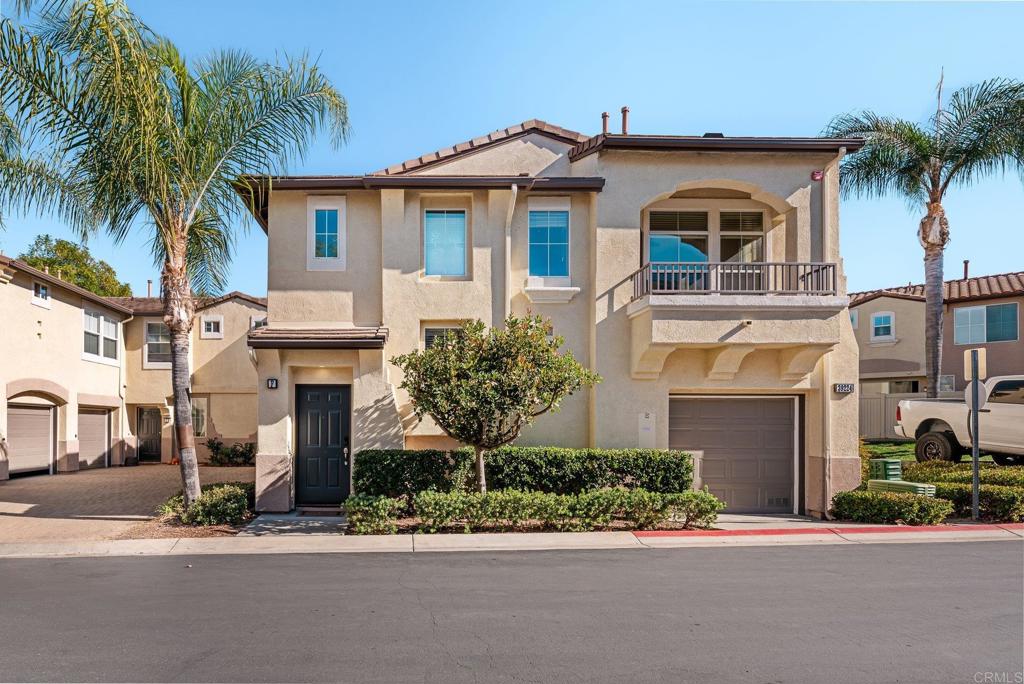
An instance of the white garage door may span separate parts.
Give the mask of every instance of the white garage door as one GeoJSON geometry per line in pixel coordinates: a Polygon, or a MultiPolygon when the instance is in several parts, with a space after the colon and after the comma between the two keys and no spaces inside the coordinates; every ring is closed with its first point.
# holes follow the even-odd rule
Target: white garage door
{"type": "Polygon", "coordinates": [[[14,473],[49,470],[54,446],[52,412],[50,407],[8,405],[8,422],[9,470],[14,473]]]}
{"type": "Polygon", "coordinates": [[[796,399],[789,397],[725,397],[719,398],[672,398],[670,402],[669,423],[669,447],[675,449],[704,451],[699,466],[700,481],[714,494],[728,504],[727,512],[750,513],[794,513],[796,399]]]}
{"type": "Polygon", "coordinates": [[[110,411],[101,409],[80,409],[78,430],[79,438],[79,467],[82,469],[106,467],[108,463],[108,455],[110,448],[109,423],[110,411]]]}

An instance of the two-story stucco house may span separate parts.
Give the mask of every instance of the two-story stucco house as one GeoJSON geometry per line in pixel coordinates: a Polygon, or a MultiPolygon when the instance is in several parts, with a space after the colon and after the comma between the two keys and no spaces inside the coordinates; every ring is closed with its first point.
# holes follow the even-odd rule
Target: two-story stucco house
{"type": "MultiPolygon", "coordinates": [[[[986,348],[988,376],[1024,373],[1024,342],[1020,335],[1024,297],[1024,272],[968,277],[966,262],[964,277],[943,282],[943,337],[939,392],[961,391],[965,388],[963,353],[965,349],[986,348]]],[[[851,294],[850,312],[860,350],[861,392],[901,393],[925,391],[925,313],[924,284],[910,285],[851,294]]]]}
{"type": "Polygon", "coordinates": [[[858,484],[857,397],[833,388],[857,379],[857,348],[850,323],[839,246],[838,161],[863,143],[855,139],[654,136],[625,134],[583,135],[535,119],[363,176],[280,177],[243,188],[269,238],[268,325],[249,334],[259,373],[258,509],[283,512],[297,505],[336,504],[350,493],[352,455],[365,447],[453,447],[435,424],[416,422],[392,356],[429,345],[437,335],[469,318],[499,326],[508,313],[548,316],[576,358],[604,377],[600,385],[567,401],[559,413],[540,418],[518,441],[530,445],[680,448],[698,453],[698,479],[737,511],[823,513],[832,493],[858,484]]]}

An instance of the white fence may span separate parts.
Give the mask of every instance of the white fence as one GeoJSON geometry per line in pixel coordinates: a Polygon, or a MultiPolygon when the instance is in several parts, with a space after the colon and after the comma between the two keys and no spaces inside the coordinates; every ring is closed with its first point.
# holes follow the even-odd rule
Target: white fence
{"type": "MultiPolygon", "coordinates": [[[[900,440],[905,438],[896,434],[893,428],[896,424],[896,409],[899,401],[906,399],[921,399],[926,398],[926,393],[899,393],[895,394],[879,393],[861,394],[859,401],[859,430],[861,438],[872,440],[900,440]]],[[[960,398],[963,394],[956,392],[941,392],[940,398],[960,398]]]]}

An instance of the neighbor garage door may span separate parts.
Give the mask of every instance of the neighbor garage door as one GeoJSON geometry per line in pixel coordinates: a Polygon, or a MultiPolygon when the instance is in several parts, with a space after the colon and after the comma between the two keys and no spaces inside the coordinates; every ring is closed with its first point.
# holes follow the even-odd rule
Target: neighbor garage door
{"type": "Polygon", "coordinates": [[[8,405],[8,414],[9,471],[15,473],[49,470],[51,462],[53,446],[53,433],[52,408],[46,407],[8,405]]]}
{"type": "Polygon", "coordinates": [[[791,397],[675,398],[670,399],[669,447],[675,449],[704,451],[699,466],[700,481],[714,494],[727,503],[729,512],[792,513],[794,509],[795,400],[791,397]]]}
{"type": "Polygon", "coordinates": [[[107,467],[107,456],[110,448],[109,425],[109,411],[96,409],[81,409],[79,413],[79,424],[78,428],[79,440],[79,467],[83,469],[92,468],[107,467]]]}

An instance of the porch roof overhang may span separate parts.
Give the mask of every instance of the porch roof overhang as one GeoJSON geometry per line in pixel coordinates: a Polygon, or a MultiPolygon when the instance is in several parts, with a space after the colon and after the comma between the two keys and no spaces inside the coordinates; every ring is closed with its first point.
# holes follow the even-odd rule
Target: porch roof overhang
{"type": "Polygon", "coordinates": [[[302,329],[264,327],[251,331],[248,336],[248,345],[255,349],[383,349],[388,337],[388,329],[384,327],[365,328],[367,327],[302,329]]]}

